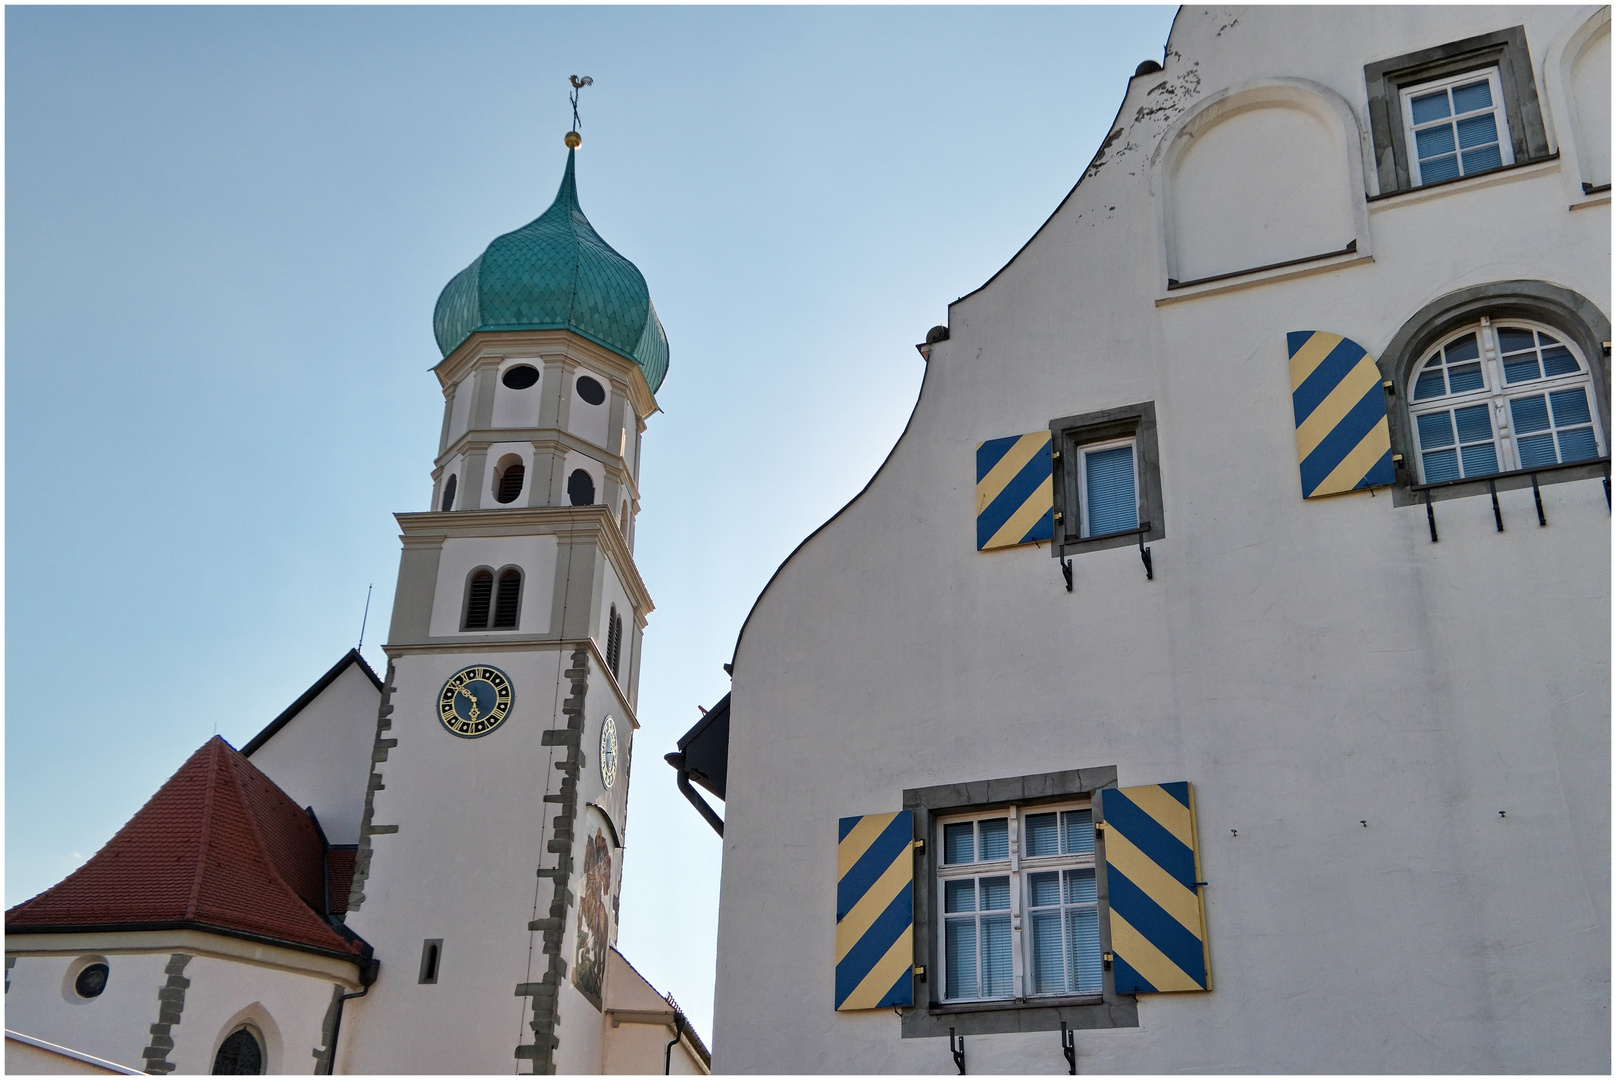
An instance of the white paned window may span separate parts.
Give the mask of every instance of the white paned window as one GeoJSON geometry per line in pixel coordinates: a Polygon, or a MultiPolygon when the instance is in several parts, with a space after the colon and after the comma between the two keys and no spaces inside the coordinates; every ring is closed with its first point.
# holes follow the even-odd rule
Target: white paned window
{"type": "Polygon", "coordinates": [[[1102,965],[1092,812],[1086,804],[1050,807],[1004,808],[987,814],[941,819],[936,841],[942,854],[935,884],[942,914],[939,931],[943,1000],[955,1002],[1101,994],[1102,965]]]}
{"type": "Polygon", "coordinates": [[[1514,163],[1514,156],[1497,68],[1492,68],[1402,89],[1401,94],[1403,119],[1415,185],[1422,185],[1469,175],[1514,163]]]}
{"type": "Polygon", "coordinates": [[[1594,459],[1605,453],[1603,436],[1593,404],[1592,381],[1588,365],[1558,333],[1530,323],[1483,321],[1447,337],[1417,366],[1408,390],[1421,482],[1434,483],[1594,459]]]}
{"type": "Polygon", "coordinates": [[[1082,537],[1097,537],[1134,530],[1139,527],[1137,464],[1137,447],[1134,439],[1086,445],[1080,448],[1081,493],[1079,497],[1082,537]]]}

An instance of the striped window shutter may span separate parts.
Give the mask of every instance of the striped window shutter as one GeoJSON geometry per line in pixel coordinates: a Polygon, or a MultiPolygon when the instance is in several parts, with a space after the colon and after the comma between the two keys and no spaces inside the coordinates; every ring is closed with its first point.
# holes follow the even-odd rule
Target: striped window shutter
{"type": "Polygon", "coordinates": [[[1053,492],[1051,433],[1046,431],[990,440],[978,444],[976,461],[977,527],[977,550],[988,550],[1053,539],[1053,492]]]}
{"type": "Polygon", "coordinates": [[[1297,445],[1303,497],[1309,498],[1392,484],[1394,479],[1385,396],[1378,367],[1364,348],[1339,335],[1315,331],[1295,331],[1287,334],[1297,445]]]}
{"type": "Polygon", "coordinates": [[[1192,787],[1187,781],[1165,784],[1104,790],[1098,793],[1102,818],[1115,992],[1123,995],[1206,990],[1211,989],[1204,911],[1199,887],[1200,873],[1192,787]]]}
{"type": "Polygon", "coordinates": [[[913,814],[909,811],[840,818],[839,822],[835,986],[835,1007],[838,1012],[913,1005],[913,814]]]}

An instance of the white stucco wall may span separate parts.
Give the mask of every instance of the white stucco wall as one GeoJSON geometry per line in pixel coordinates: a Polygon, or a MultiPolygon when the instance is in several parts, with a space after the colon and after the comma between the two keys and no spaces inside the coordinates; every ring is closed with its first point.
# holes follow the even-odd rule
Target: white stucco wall
{"type": "Polygon", "coordinates": [[[300,806],[312,806],[330,844],[357,843],[381,692],[356,663],[351,665],[250,756],[252,762],[300,806]]]}
{"type": "Polygon", "coordinates": [[[141,1052],[150,1042],[149,1026],[157,1020],[158,1004],[157,989],[165,983],[169,954],[92,954],[106,961],[109,968],[105,991],[94,999],[81,999],[73,992],[71,976],[83,967],[81,956],[19,956],[10,971],[5,997],[5,1024],[13,1030],[134,1068],[144,1068],[141,1052]]]}
{"type": "Polygon", "coordinates": [[[512,358],[500,364],[498,370],[498,381],[494,398],[492,417],[492,428],[535,428],[539,422],[541,395],[544,388],[543,371],[543,361],[537,357],[526,358],[512,358]],[[540,379],[528,388],[518,390],[505,385],[504,376],[509,370],[519,366],[531,366],[540,372],[540,379]]]}
{"type": "MultiPolygon", "coordinates": [[[[786,563],[749,616],[735,659],[714,1032],[715,1072],[953,1072],[944,1038],[904,1039],[891,1011],[839,1015],[832,1010],[837,817],[900,809],[903,789],[1114,764],[1121,784],[1195,782],[1214,991],[1140,998],[1138,1027],[1077,1032],[1078,1072],[1606,1071],[1609,1066],[1609,515],[1598,479],[1543,486],[1547,528],[1538,528],[1530,490],[1499,493],[1506,531],[1496,533],[1487,494],[1437,503],[1441,543],[1430,544],[1423,506],[1395,507],[1388,491],[1302,502],[1284,334],[1304,328],[1344,333],[1376,354],[1423,305],[1467,286],[1512,279],[1548,280],[1610,310],[1609,203],[1568,210],[1558,163],[1367,205],[1372,255],[1350,266],[1159,303],[1163,219],[1146,165],[1164,133],[1197,100],[1260,75],[1315,80],[1348,102],[1367,133],[1363,64],[1523,23],[1536,67],[1593,9],[1183,9],[1164,72],[1132,79],[1111,150],[1011,265],[950,310],[951,339],[935,345],[910,427],[867,491],[786,563]],[[1167,537],[1153,542],[1154,582],[1132,547],[1076,553],[1070,594],[1047,547],[974,551],[974,452],[978,441],[1045,429],[1053,418],[1146,401],[1156,405],[1167,537]]],[[[972,1073],[1064,1072],[1055,1032],[969,1036],[972,1073]]],[[[1226,178],[1218,192],[1231,220],[1263,220],[1263,186],[1226,178]]]]}
{"type": "MultiPolygon", "coordinates": [[[[391,738],[398,740],[380,768],[385,786],[374,799],[374,822],[398,826],[398,832],[372,837],[373,856],[362,907],[347,919],[383,959],[382,974],[367,997],[348,1003],[339,1050],[339,1070],[353,1072],[513,1073],[519,1071],[514,1048],[532,1041],[530,999],[513,995],[517,984],[542,980],[547,963],[541,934],[527,931],[527,921],[548,914],[553,882],[535,877],[536,868],[554,866],[557,856],[547,849],[558,807],[542,796],[560,791],[565,747],[542,744],[545,729],[566,726],[559,708],[572,689],[562,672],[571,655],[546,648],[489,646],[474,653],[407,653],[395,659],[391,738]],[[440,727],[433,706],[443,681],[471,661],[496,665],[511,677],[515,696],[510,718],[495,732],[478,739],[459,739],[440,727]],[[444,939],[438,983],[418,984],[420,949],[427,938],[444,939]]],[[[557,1063],[561,1072],[599,1071],[603,1015],[570,984],[578,908],[574,899],[560,947],[570,972],[562,990],[557,1063]]],[[[621,823],[621,803],[605,795],[597,765],[602,718],[618,706],[596,674],[591,679],[581,743],[585,764],[578,778],[572,894],[578,896],[586,805],[599,803],[621,823]]],[[[619,716],[620,739],[627,746],[629,733],[619,716]]]]}
{"type": "Polygon", "coordinates": [[[609,412],[611,403],[611,380],[600,371],[578,366],[570,377],[570,382],[564,392],[568,395],[568,416],[567,431],[609,452],[616,452],[616,432],[612,432],[608,443],[609,412]],[[590,405],[577,392],[577,380],[587,375],[599,383],[606,396],[599,405],[590,405]]]}

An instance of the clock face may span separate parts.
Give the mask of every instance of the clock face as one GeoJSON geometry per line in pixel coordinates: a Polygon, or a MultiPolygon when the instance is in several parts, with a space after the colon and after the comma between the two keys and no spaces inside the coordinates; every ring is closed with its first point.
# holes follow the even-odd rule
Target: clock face
{"type": "Polygon", "coordinates": [[[439,705],[440,721],[449,732],[462,738],[477,738],[490,733],[506,721],[513,699],[513,687],[508,677],[499,669],[485,665],[474,665],[462,669],[447,680],[440,694],[439,705]]]}
{"type": "Polygon", "coordinates": [[[600,758],[600,766],[602,781],[607,789],[612,788],[617,778],[619,750],[615,721],[611,716],[607,716],[602,727],[600,758]]]}

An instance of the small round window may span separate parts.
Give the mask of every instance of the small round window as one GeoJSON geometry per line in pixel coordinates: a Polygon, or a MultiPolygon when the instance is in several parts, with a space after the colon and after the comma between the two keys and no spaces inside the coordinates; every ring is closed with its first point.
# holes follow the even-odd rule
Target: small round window
{"type": "Polygon", "coordinates": [[[81,970],[74,981],[74,991],[81,998],[92,999],[101,995],[105,989],[110,969],[106,963],[96,962],[88,965],[81,970]]]}
{"type": "Polygon", "coordinates": [[[534,386],[539,380],[539,371],[531,365],[516,365],[505,371],[502,377],[503,386],[515,390],[523,390],[534,386]]]}
{"type": "Polygon", "coordinates": [[[590,406],[599,405],[605,400],[605,390],[597,380],[587,375],[579,377],[576,383],[577,395],[590,406]]]}

